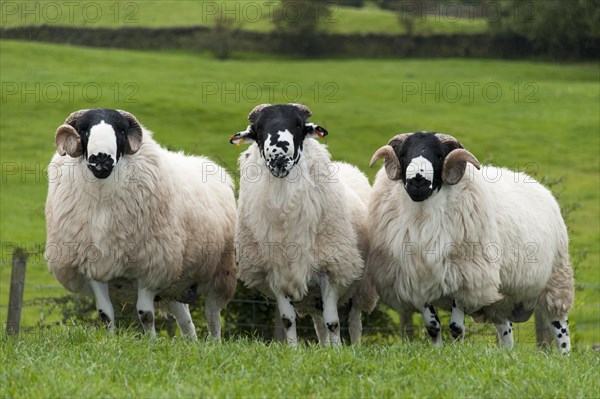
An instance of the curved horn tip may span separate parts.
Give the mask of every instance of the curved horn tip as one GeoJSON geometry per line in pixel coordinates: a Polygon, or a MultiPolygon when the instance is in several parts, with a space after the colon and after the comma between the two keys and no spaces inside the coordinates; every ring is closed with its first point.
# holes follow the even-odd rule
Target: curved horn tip
{"type": "Polygon", "coordinates": [[[389,157],[396,154],[393,152],[393,148],[389,145],[385,145],[377,150],[373,155],[370,162],[370,167],[374,167],[372,166],[380,159],[389,157]]]}

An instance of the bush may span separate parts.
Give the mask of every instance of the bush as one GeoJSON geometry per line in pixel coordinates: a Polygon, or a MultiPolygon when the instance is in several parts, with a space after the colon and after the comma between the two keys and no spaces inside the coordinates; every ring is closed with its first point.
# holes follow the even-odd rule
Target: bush
{"type": "Polygon", "coordinates": [[[560,56],[569,55],[574,58],[580,58],[594,47],[594,42],[600,38],[600,0],[574,0],[570,1],[554,0],[504,0],[499,3],[500,9],[500,17],[488,20],[491,32],[500,36],[522,36],[530,40],[536,48],[560,56]]]}

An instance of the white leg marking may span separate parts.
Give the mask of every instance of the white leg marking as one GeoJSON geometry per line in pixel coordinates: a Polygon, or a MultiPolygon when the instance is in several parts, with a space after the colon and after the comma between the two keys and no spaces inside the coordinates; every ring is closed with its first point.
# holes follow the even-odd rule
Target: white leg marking
{"type": "Polygon", "coordinates": [[[311,314],[313,320],[316,333],[319,340],[319,344],[322,346],[326,346],[329,342],[329,336],[327,328],[326,328],[324,320],[321,313],[316,312],[311,314]]]}
{"type": "Polygon", "coordinates": [[[221,337],[221,321],[220,308],[214,293],[210,292],[206,295],[205,302],[205,316],[210,336],[215,340],[220,341],[221,337]]]}
{"type": "Polygon", "coordinates": [[[294,307],[292,302],[290,298],[286,296],[281,293],[276,293],[276,297],[279,311],[285,332],[288,345],[292,347],[297,347],[298,343],[296,327],[296,315],[294,307]]]}
{"type": "Polygon", "coordinates": [[[320,285],[323,303],[323,316],[326,327],[329,331],[331,345],[336,347],[341,345],[340,330],[340,325],[338,313],[337,304],[339,297],[339,288],[335,285],[330,283],[327,275],[322,275],[320,279],[320,285]]]}
{"type": "Polygon", "coordinates": [[[464,341],[465,331],[465,323],[464,325],[465,314],[459,304],[455,301],[453,301],[451,313],[450,325],[449,328],[452,336],[455,340],[460,338],[460,341],[464,341]]]}
{"type": "Polygon", "coordinates": [[[137,306],[138,316],[145,332],[149,333],[153,336],[156,336],[155,326],[154,319],[154,300],[156,293],[141,287],[139,280],[138,282],[138,293],[137,306]]]}
{"type": "Polygon", "coordinates": [[[428,304],[423,307],[422,312],[422,316],[428,332],[432,340],[432,343],[436,346],[442,346],[441,327],[441,323],[432,304],[428,304]]]}
{"type": "Polygon", "coordinates": [[[197,335],[195,329],[191,316],[188,305],[175,301],[171,301],[168,305],[170,311],[174,316],[183,335],[190,339],[195,340],[197,339],[197,335]]]}
{"type": "Polygon", "coordinates": [[[510,348],[514,346],[512,323],[506,321],[495,325],[497,332],[499,340],[499,345],[503,347],[510,348]]]}
{"type": "Polygon", "coordinates": [[[362,317],[361,311],[354,306],[352,306],[350,310],[348,318],[350,338],[353,345],[359,345],[361,340],[362,332],[362,321],[361,317],[362,317]]]}
{"type": "Polygon", "coordinates": [[[96,308],[98,312],[100,317],[105,324],[108,328],[110,332],[115,333],[114,313],[114,309],[110,299],[109,293],[108,284],[100,282],[94,280],[90,280],[89,283],[93,292],[95,300],[96,308]]]}
{"type": "Polygon", "coordinates": [[[562,353],[566,353],[570,352],[571,348],[569,328],[568,321],[566,316],[562,316],[557,320],[553,320],[551,323],[551,331],[553,332],[556,344],[558,348],[562,353]]]}

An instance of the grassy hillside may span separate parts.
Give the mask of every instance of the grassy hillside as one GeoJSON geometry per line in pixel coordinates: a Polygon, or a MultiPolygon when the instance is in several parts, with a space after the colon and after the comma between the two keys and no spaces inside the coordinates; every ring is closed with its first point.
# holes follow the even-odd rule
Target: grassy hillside
{"type": "MultiPolygon", "coordinates": [[[[44,0],[33,2],[6,2],[3,7],[0,27],[40,25],[103,27],[134,26],[160,27],[213,25],[216,19],[226,17],[232,20],[243,29],[255,31],[268,31],[273,29],[273,15],[277,5],[276,1],[235,0],[217,1],[178,0],[140,1],[120,0],[100,2],[94,1],[83,1],[74,3],[44,0]]],[[[360,9],[349,7],[334,6],[332,15],[324,21],[323,28],[329,32],[344,33],[404,33],[404,28],[399,22],[396,14],[388,10],[383,10],[371,5],[360,9]]],[[[415,21],[415,33],[425,34],[438,33],[480,33],[486,30],[488,24],[482,19],[478,19],[428,16],[415,21]]],[[[289,19],[293,21],[300,17],[293,6],[285,9],[289,19]]],[[[417,13],[406,11],[406,15],[417,13]]]]}
{"type": "Polygon", "coordinates": [[[481,342],[435,348],[427,344],[366,345],[359,347],[344,347],[339,350],[303,346],[294,351],[277,344],[270,345],[244,340],[236,340],[219,344],[159,338],[155,340],[140,339],[130,332],[115,337],[93,329],[76,326],[29,335],[19,341],[0,336],[0,357],[4,366],[0,372],[3,396],[10,397],[139,397],[165,398],[188,397],[311,397],[376,398],[419,397],[575,397],[590,398],[599,396],[600,367],[598,353],[590,350],[578,351],[568,356],[522,347],[509,352],[481,342]]]}
{"type": "MultiPolygon", "coordinates": [[[[25,291],[28,299],[65,293],[48,273],[41,254],[44,243],[44,204],[46,193],[46,166],[54,150],[53,133],[71,111],[93,107],[123,108],[134,113],[145,126],[154,131],[156,140],[173,149],[205,154],[235,170],[235,161],[241,149],[228,144],[229,136],[247,126],[246,114],[258,103],[303,102],[312,108],[314,121],[326,127],[331,134],[325,139],[334,157],[356,164],[372,178],[376,172],[367,167],[371,154],[395,133],[420,130],[433,130],[450,133],[460,139],[480,160],[537,173],[537,177],[565,178],[556,188],[563,206],[579,205],[569,218],[572,257],[587,256],[576,269],[577,292],[576,306],[571,316],[579,344],[600,343],[599,200],[599,72],[597,64],[556,65],[539,63],[465,60],[391,60],[301,61],[250,59],[222,62],[197,54],[123,51],[1,41],[1,64],[2,96],[0,125],[2,169],[0,223],[3,262],[0,271],[0,319],[5,321],[11,244],[16,243],[33,251],[25,291]]],[[[29,326],[45,316],[36,308],[26,309],[25,320],[29,326]]]]}

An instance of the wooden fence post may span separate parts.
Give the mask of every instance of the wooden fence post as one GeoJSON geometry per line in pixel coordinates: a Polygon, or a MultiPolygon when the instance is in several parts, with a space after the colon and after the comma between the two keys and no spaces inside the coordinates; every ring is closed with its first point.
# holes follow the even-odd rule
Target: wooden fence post
{"type": "Polygon", "coordinates": [[[8,335],[18,336],[19,332],[23,297],[23,293],[25,281],[25,274],[27,258],[27,251],[18,247],[14,249],[12,256],[12,269],[7,322],[6,331],[8,335]]]}

